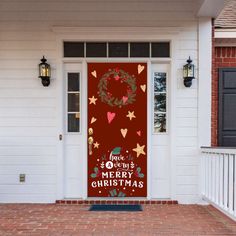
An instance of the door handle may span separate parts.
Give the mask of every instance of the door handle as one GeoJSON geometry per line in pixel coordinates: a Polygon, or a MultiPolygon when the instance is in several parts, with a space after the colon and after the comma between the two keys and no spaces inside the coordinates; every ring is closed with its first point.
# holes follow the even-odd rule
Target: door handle
{"type": "Polygon", "coordinates": [[[94,141],[93,137],[89,137],[88,139],[89,151],[89,155],[92,155],[92,146],[94,141]]]}

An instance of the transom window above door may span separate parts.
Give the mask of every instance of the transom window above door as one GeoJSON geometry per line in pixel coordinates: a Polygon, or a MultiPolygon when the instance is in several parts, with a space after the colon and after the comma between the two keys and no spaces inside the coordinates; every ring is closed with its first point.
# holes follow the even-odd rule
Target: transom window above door
{"type": "Polygon", "coordinates": [[[64,57],[80,57],[85,58],[83,57],[92,58],[98,57],[107,58],[164,58],[170,58],[170,42],[166,41],[160,42],[64,42],[64,57]]]}

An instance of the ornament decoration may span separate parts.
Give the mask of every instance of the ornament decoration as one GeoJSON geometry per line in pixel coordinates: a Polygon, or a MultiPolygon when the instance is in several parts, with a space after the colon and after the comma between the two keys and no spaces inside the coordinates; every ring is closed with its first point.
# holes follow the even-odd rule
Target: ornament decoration
{"type": "Polygon", "coordinates": [[[107,104],[112,107],[117,106],[120,108],[123,106],[131,104],[136,101],[136,92],[137,88],[136,83],[136,77],[132,76],[123,70],[118,68],[114,68],[116,69],[111,69],[103,75],[98,84],[98,93],[100,98],[102,102],[107,104]],[[108,83],[113,79],[116,81],[121,81],[119,82],[124,83],[128,84],[126,89],[127,93],[121,97],[114,97],[108,90],[108,83]]]}
{"type": "Polygon", "coordinates": [[[90,124],[91,122],[91,124],[95,122],[96,122],[97,119],[94,117],[92,117],[91,120],[90,124]]]}
{"type": "Polygon", "coordinates": [[[94,148],[99,148],[99,145],[101,145],[97,142],[94,143],[94,148]]]}
{"type": "Polygon", "coordinates": [[[93,95],[92,97],[88,99],[90,100],[89,104],[93,104],[96,105],[96,103],[97,97],[96,99],[93,95]]]}
{"type": "Polygon", "coordinates": [[[147,154],[144,152],[145,145],[141,146],[140,147],[139,143],[137,143],[137,147],[133,149],[132,150],[137,153],[137,157],[139,157],[139,155],[143,154],[143,155],[147,154]]]}
{"type": "Polygon", "coordinates": [[[112,122],[115,117],[116,113],[108,112],[107,113],[107,119],[109,124],[112,122]]]}
{"type": "Polygon", "coordinates": [[[97,74],[95,69],[94,71],[91,72],[92,75],[96,78],[97,78],[97,74]]]}
{"type": "Polygon", "coordinates": [[[139,64],[138,67],[138,74],[139,74],[144,70],[145,66],[143,66],[139,64]]]}
{"type": "Polygon", "coordinates": [[[123,129],[120,130],[123,137],[124,139],[126,137],[128,130],[127,128],[123,129]]]}
{"type": "Polygon", "coordinates": [[[147,91],[146,90],[146,85],[144,84],[145,85],[141,85],[140,87],[143,92],[147,91]]]}
{"type": "Polygon", "coordinates": [[[128,114],[125,116],[127,117],[131,120],[130,121],[134,118],[136,118],[135,114],[134,116],[134,111],[130,112],[132,111],[128,111],[128,114]]]}

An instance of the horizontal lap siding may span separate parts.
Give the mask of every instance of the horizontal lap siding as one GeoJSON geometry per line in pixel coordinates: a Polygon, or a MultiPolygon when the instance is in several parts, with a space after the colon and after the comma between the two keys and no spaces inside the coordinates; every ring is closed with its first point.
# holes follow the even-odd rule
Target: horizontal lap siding
{"type": "Polygon", "coordinates": [[[177,198],[180,203],[196,203],[198,200],[198,178],[199,180],[198,169],[199,164],[198,157],[198,107],[198,92],[197,79],[193,80],[193,84],[191,88],[187,88],[183,86],[182,69],[183,65],[186,64],[186,59],[190,56],[196,68],[195,74],[197,78],[198,68],[197,69],[198,60],[198,36],[197,29],[198,31],[197,21],[190,27],[186,28],[179,36],[179,46],[177,60],[178,76],[176,98],[176,126],[175,130],[176,146],[175,154],[176,162],[176,194],[177,198]]]}
{"type": "Polygon", "coordinates": [[[0,125],[0,202],[53,202],[56,198],[56,171],[58,131],[57,96],[57,59],[56,38],[52,30],[52,26],[115,27],[143,27],[147,26],[154,27],[183,27],[178,40],[178,52],[176,60],[178,83],[176,94],[176,148],[174,156],[176,160],[176,185],[177,199],[185,201],[187,196],[194,200],[197,193],[196,187],[197,165],[196,159],[197,137],[197,88],[185,89],[182,84],[182,66],[189,55],[197,62],[197,24],[193,14],[194,6],[193,1],[185,0],[152,1],[136,0],[121,1],[115,0],[92,1],[52,0],[31,1],[27,0],[18,1],[14,0],[10,1],[2,0],[0,4],[0,125]],[[52,82],[48,88],[43,87],[38,77],[38,65],[40,58],[45,55],[52,67],[52,82]],[[19,184],[19,173],[26,173],[26,184],[19,184]],[[185,178],[191,177],[186,182],[185,178]]]}
{"type": "Polygon", "coordinates": [[[56,198],[56,170],[57,148],[57,123],[56,106],[57,102],[56,91],[56,80],[52,81],[50,87],[44,88],[38,78],[38,65],[43,55],[47,57],[52,67],[52,76],[55,80],[56,68],[56,56],[55,35],[48,30],[37,32],[37,28],[33,29],[34,23],[29,21],[27,24],[32,24],[32,31],[26,32],[24,29],[24,24],[20,19],[11,23],[15,23],[16,29],[7,28],[9,22],[4,22],[2,16],[7,15],[14,18],[17,13],[4,10],[8,3],[6,2],[1,2],[1,14],[0,18],[1,22],[0,47],[0,141],[0,202],[53,202],[56,198]],[[19,183],[19,174],[26,174],[26,183],[19,183]]]}

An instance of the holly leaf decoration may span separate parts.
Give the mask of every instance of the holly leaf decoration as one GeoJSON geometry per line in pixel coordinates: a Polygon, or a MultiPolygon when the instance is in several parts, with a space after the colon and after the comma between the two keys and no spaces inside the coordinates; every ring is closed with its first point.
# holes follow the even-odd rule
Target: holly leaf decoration
{"type": "Polygon", "coordinates": [[[112,150],[112,154],[117,155],[119,155],[121,150],[121,147],[117,147],[112,150]]]}

